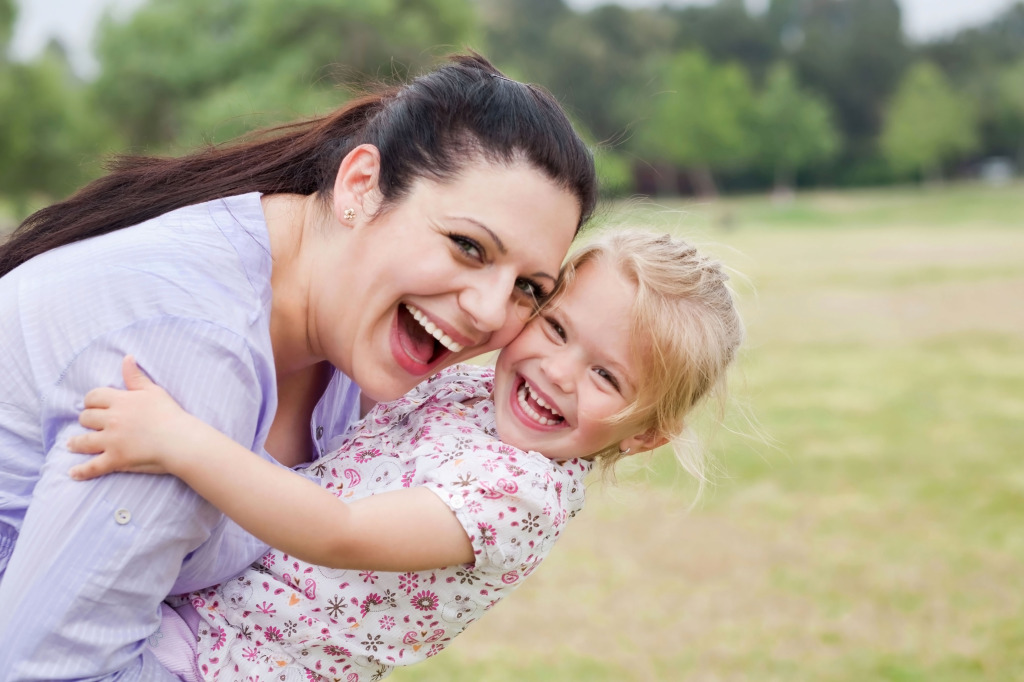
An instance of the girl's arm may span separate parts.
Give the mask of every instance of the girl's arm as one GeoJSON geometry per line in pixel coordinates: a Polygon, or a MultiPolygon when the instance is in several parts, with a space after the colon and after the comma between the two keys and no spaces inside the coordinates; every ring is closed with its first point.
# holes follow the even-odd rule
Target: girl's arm
{"type": "Polygon", "coordinates": [[[127,391],[101,387],[87,393],[79,422],[94,431],[71,438],[68,445],[72,451],[98,455],[68,471],[70,476],[81,481],[117,471],[175,475],[253,535],[276,548],[306,562],[334,568],[391,571],[423,570],[474,561],[471,542],[455,515],[438,496],[423,487],[386,492],[348,504],[294,472],[264,460],[184,410],[165,391],[150,381],[129,356],[125,358],[122,369],[127,391]]]}

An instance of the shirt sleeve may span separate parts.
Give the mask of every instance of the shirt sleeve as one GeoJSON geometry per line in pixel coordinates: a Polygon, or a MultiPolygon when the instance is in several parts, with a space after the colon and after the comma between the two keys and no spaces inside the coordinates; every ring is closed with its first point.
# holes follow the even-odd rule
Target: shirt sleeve
{"type": "MultiPolygon", "coordinates": [[[[47,455],[0,588],[0,680],[175,680],[145,648],[145,640],[160,627],[159,605],[179,577],[184,561],[198,550],[225,517],[172,476],[114,474],[89,482],[72,482],[66,471],[86,456],[68,453],[65,444],[70,435],[84,431],[76,422],[84,393],[99,385],[121,386],[120,366],[123,355],[132,352],[146,372],[176,398],[183,407],[250,448],[262,437],[261,418],[267,421],[266,405],[248,345],[234,333],[209,322],[172,318],[143,321],[92,341],[68,366],[42,406],[43,445],[47,455]]],[[[221,563],[221,575],[192,576],[211,584],[241,571],[253,557],[238,556],[221,563]]]]}

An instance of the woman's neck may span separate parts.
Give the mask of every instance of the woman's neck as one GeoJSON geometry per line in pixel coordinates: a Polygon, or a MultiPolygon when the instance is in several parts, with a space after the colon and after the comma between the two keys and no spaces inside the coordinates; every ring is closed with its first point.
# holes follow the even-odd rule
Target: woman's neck
{"type": "Polygon", "coordinates": [[[302,248],[314,229],[312,221],[317,214],[314,204],[315,197],[288,194],[264,195],[261,200],[268,229],[273,265],[271,280],[272,298],[270,329],[277,379],[278,408],[265,445],[267,451],[284,465],[293,466],[309,461],[312,451],[309,429],[313,409],[330,381],[330,367],[316,352],[310,339],[309,272],[308,249],[302,248]]]}
{"type": "Polygon", "coordinates": [[[310,206],[311,197],[289,194],[263,195],[261,200],[268,229],[273,267],[271,278],[272,299],[270,333],[279,384],[293,373],[301,372],[324,359],[317,356],[310,341],[309,298],[310,291],[309,264],[305,262],[307,250],[303,247],[311,230],[310,219],[314,213],[310,206]]]}

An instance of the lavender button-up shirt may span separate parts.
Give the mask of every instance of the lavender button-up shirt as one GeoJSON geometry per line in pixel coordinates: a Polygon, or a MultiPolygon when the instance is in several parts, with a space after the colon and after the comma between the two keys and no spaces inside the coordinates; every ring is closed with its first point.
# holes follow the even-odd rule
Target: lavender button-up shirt
{"type": "MultiPolygon", "coordinates": [[[[123,355],[133,353],[143,369],[191,412],[269,460],[262,448],[276,409],[276,381],[269,334],[271,258],[268,235],[258,194],[248,194],[181,209],[139,225],[44,253],[0,279],[0,681],[76,679],[173,680],[143,645],[159,626],[159,604],[166,595],[212,585],[238,573],[268,549],[173,477],[116,473],[91,482],[73,482],[66,473],[84,457],[67,452],[66,439],[83,430],[76,422],[85,392],[99,385],[121,386],[120,365],[123,355]]],[[[313,415],[312,434],[319,445],[338,435],[358,413],[358,389],[338,371],[313,415]]]]}

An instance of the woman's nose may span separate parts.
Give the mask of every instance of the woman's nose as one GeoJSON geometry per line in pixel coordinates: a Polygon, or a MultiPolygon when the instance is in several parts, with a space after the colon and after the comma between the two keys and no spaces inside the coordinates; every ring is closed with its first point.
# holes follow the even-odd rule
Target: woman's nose
{"type": "Polygon", "coordinates": [[[515,282],[514,278],[501,277],[481,278],[477,282],[463,290],[459,298],[461,307],[472,319],[474,325],[478,330],[489,333],[497,331],[503,328],[507,322],[512,304],[512,290],[515,282]]]}

